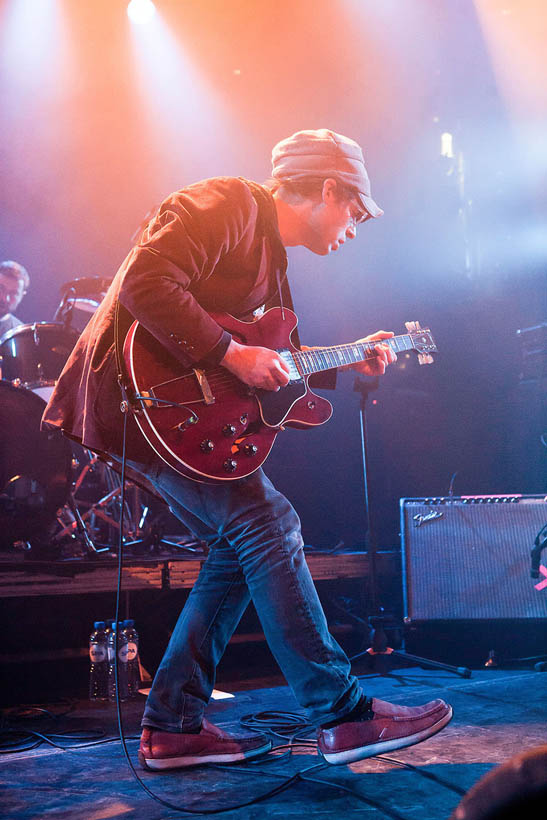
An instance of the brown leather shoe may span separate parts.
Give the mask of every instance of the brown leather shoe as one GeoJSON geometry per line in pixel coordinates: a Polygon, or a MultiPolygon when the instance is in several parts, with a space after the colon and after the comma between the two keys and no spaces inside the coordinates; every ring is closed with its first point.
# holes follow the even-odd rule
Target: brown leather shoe
{"type": "Polygon", "coordinates": [[[141,737],[138,759],[143,768],[151,770],[164,770],[209,763],[230,763],[257,756],[270,751],[272,744],[266,736],[259,734],[240,735],[228,734],[204,719],[200,733],[189,734],[165,732],[151,727],[144,727],[141,737]]]}
{"type": "Polygon", "coordinates": [[[372,703],[372,716],[362,720],[343,722],[330,728],[320,729],[318,733],[318,748],[325,760],[332,764],[345,764],[415,744],[433,735],[447,725],[452,716],[452,708],[442,700],[438,699],[417,707],[409,707],[397,705],[373,698],[372,703]]]}

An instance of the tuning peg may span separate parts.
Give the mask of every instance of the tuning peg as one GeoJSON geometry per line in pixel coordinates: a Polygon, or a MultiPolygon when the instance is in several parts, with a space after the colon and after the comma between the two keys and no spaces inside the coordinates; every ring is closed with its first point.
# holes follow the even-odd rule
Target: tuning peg
{"type": "Polygon", "coordinates": [[[434,360],[432,356],[429,354],[423,353],[419,353],[418,356],[419,364],[422,365],[428,364],[432,364],[434,360]]]}
{"type": "Polygon", "coordinates": [[[419,332],[421,329],[420,323],[417,321],[408,321],[410,322],[405,322],[405,326],[408,332],[411,333],[415,332],[419,332]]]}

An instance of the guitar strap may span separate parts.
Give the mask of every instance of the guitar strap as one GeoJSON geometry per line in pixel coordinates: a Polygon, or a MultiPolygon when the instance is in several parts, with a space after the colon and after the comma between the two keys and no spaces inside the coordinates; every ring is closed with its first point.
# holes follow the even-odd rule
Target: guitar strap
{"type": "MultiPolygon", "coordinates": [[[[286,274],[286,266],[283,275],[281,267],[277,266],[276,267],[277,293],[273,293],[265,307],[278,305],[283,311],[285,307],[294,312],[294,306],[288,278],[286,274]]],[[[292,340],[297,347],[300,347],[300,342],[297,325],[292,332],[292,340]]],[[[284,320],[284,312],[283,317],[284,320]]]]}
{"type": "MultiPolygon", "coordinates": [[[[276,306],[294,311],[293,301],[287,274],[288,258],[277,228],[277,216],[272,195],[268,188],[244,177],[239,178],[248,186],[257,204],[261,229],[268,237],[273,255],[272,264],[275,270],[275,279],[276,287],[266,300],[265,305],[266,309],[276,306]]],[[[300,347],[298,328],[292,332],[292,339],[296,346],[300,347]]]]}

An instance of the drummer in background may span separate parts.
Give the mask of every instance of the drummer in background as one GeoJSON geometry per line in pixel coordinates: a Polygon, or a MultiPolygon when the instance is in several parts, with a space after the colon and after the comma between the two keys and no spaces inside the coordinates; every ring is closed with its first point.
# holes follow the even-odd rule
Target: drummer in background
{"type": "Polygon", "coordinates": [[[14,314],[29,287],[30,279],[27,270],[20,264],[14,261],[7,260],[0,263],[0,338],[8,331],[23,324],[14,314]]]}

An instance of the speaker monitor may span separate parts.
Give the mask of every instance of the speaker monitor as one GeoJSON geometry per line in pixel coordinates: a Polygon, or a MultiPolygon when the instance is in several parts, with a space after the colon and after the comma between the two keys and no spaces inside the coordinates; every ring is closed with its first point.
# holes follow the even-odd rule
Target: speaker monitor
{"type": "Polygon", "coordinates": [[[539,579],[532,579],[530,553],[538,533],[547,522],[547,498],[543,496],[516,496],[488,496],[425,498],[418,499],[406,498],[400,500],[403,569],[403,591],[405,616],[409,621],[528,618],[544,618],[547,614],[547,554],[543,553],[539,579]]]}

